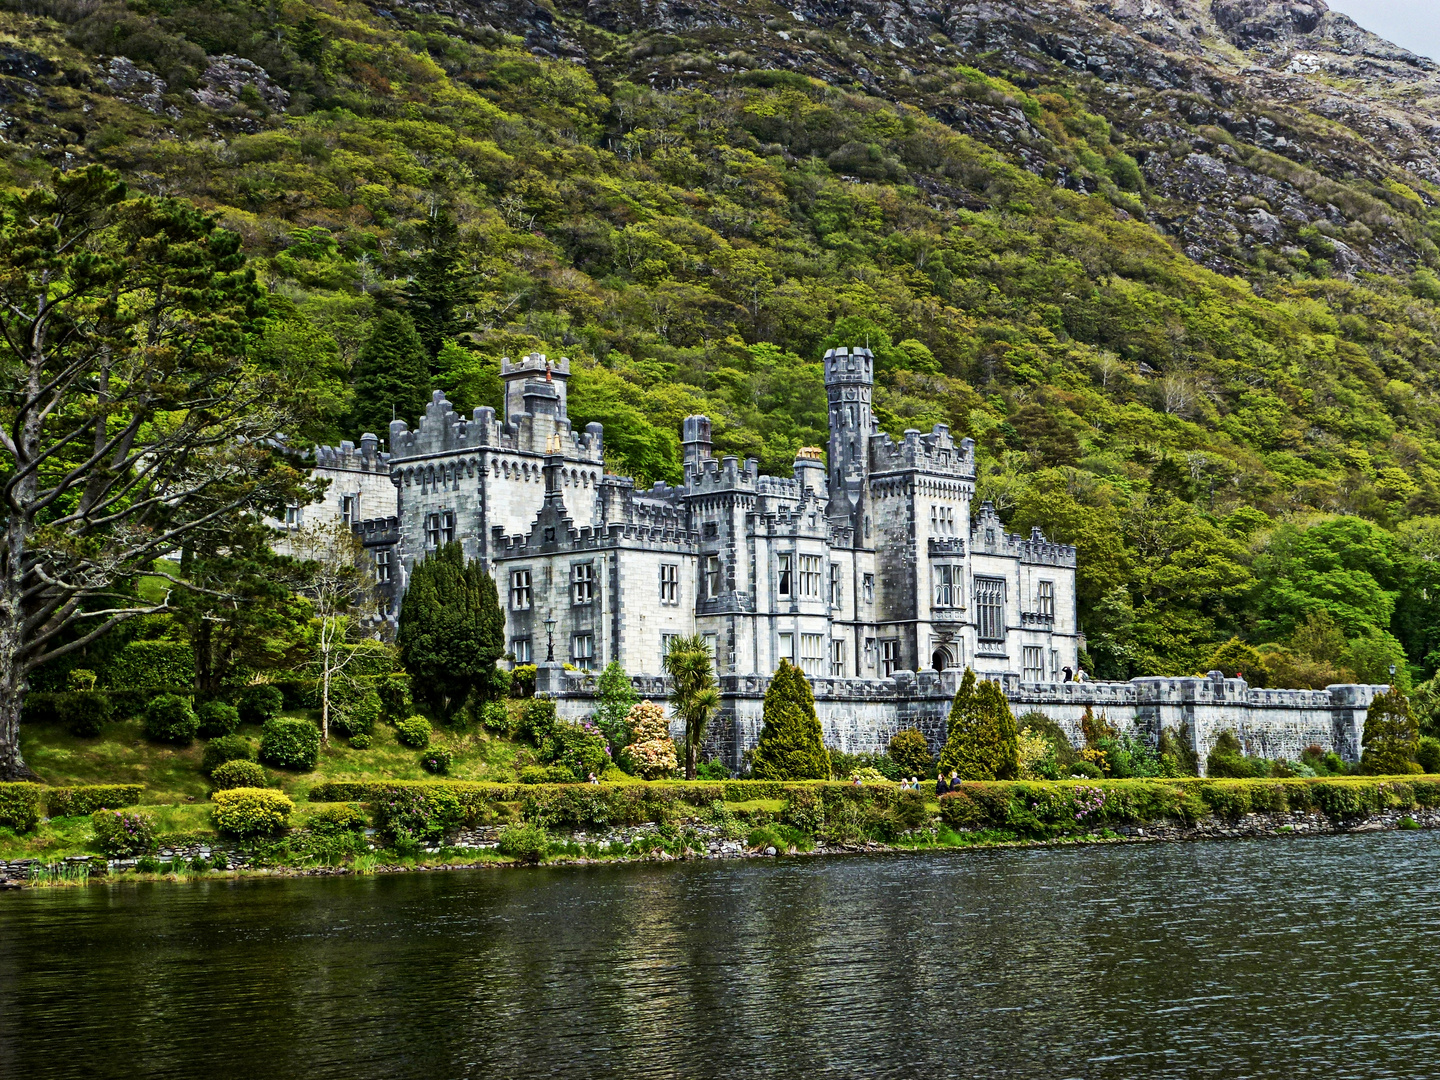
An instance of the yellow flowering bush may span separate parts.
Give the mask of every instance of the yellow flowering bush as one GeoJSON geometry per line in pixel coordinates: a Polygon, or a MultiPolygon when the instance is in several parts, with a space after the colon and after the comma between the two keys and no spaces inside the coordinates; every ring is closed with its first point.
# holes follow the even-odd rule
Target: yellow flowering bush
{"type": "Polygon", "coordinates": [[[631,707],[626,719],[633,741],[624,749],[623,756],[630,771],[648,780],[669,776],[676,770],[678,762],[676,747],[670,736],[664,708],[647,700],[631,707]]]}

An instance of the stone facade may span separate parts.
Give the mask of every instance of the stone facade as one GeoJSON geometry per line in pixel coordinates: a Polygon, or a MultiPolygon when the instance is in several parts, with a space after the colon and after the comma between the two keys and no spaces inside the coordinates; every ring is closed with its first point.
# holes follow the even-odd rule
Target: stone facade
{"type": "Polygon", "coordinates": [[[670,636],[701,633],[710,644],[722,677],[769,675],[784,657],[815,678],[876,679],[919,667],[1056,680],[1078,657],[1074,548],[1006,533],[988,503],[972,516],[974,441],[954,441],[944,425],[896,439],[879,431],[871,412],[873,356],[859,348],[831,350],[824,358],[830,433],[828,449],[803,448],[789,477],[761,476],[756,461],[712,456],[709,419],[692,415],[683,422],[684,482],[638,490],[631,480],[604,472],[602,425],[574,432],[567,415],[568,361],[535,356],[501,364],[506,391],[504,421],[486,407],[460,418],[438,392],[415,429],[397,420],[390,431],[391,477],[398,494],[398,565],[402,576],[427,552],[454,539],[495,574],[506,609],[508,645],[517,663],[553,661],[593,672],[615,659],[631,674],[658,674],[670,636]]]}

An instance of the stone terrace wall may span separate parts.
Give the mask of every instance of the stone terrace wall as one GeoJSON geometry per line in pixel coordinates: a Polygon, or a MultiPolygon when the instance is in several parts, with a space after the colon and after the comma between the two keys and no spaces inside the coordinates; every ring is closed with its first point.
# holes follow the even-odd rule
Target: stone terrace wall
{"type": "MultiPolygon", "coordinates": [[[[1212,672],[1208,677],[1142,678],[1128,682],[1023,683],[1008,674],[1001,679],[1015,716],[1037,710],[1056,722],[1076,746],[1084,743],[1079,725],[1086,706],[1116,727],[1153,740],[1167,727],[1184,734],[1202,764],[1222,731],[1234,730],[1249,754],[1296,759],[1307,745],[1317,744],[1351,762],[1359,759],[1365,717],[1371,700],[1387,687],[1375,685],[1335,685],[1322,690],[1280,690],[1251,688],[1242,680],[1212,672]]],[[[874,680],[817,677],[810,680],[827,745],[849,752],[883,752],[894,732],[911,727],[921,729],[936,754],[944,742],[946,720],[962,671],[897,672],[893,678],[874,680]]],[[[707,749],[734,769],[757,741],[763,724],[763,699],[770,678],[761,676],[721,676],[722,707],[707,734],[707,749]]],[[[588,716],[595,706],[594,677],[541,669],[540,692],[555,696],[560,714],[575,720],[588,716]]],[[[637,693],[657,702],[665,699],[665,679],[644,677],[633,680],[637,693]]]]}

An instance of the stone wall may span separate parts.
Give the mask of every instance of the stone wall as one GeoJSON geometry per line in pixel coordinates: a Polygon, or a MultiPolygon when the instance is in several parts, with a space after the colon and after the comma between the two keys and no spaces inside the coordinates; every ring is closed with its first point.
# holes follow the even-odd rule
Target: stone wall
{"type": "MultiPolygon", "coordinates": [[[[1387,687],[1376,685],[1334,685],[1322,690],[1283,690],[1251,688],[1242,680],[1213,672],[1207,677],[1143,678],[1125,682],[1021,683],[1013,674],[1000,677],[1015,716],[1037,710],[1056,722],[1076,745],[1084,744],[1079,725],[1086,706],[1113,726],[1154,742],[1165,728],[1185,736],[1202,764],[1222,732],[1234,731],[1248,754],[1296,760],[1307,745],[1318,745],[1352,763],[1359,759],[1364,722],[1370,701],[1387,687]]],[[[887,679],[813,678],[811,683],[826,744],[850,753],[884,751],[893,733],[912,726],[922,731],[937,755],[944,741],[946,720],[963,672],[961,670],[900,672],[887,679]]],[[[707,732],[707,751],[734,769],[758,740],[763,721],[763,702],[768,676],[720,676],[722,707],[707,732]]],[[[538,692],[555,696],[560,715],[574,719],[586,718],[595,708],[594,680],[542,665],[538,692]]],[[[657,702],[665,699],[665,680],[647,677],[634,680],[636,692],[657,702]]]]}

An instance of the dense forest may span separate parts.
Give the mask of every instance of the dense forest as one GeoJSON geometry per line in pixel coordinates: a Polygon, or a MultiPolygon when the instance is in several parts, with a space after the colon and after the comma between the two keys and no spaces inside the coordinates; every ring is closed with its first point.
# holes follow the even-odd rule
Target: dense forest
{"type": "MultiPolygon", "coordinates": [[[[52,171],[95,161],[119,171],[134,193],[188,198],[238,236],[267,304],[247,347],[277,367],[303,371],[310,405],[299,442],[333,442],[415,417],[436,386],[462,411],[499,403],[499,358],[535,351],[572,358],[571,418],[604,423],[609,468],[642,481],[679,479],[679,420],[708,413],[719,452],[758,456],[765,471],[787,472],[799,446],[825,443],[826,410],[819,358],[827,346],[866,343],[877,353],[876,413],[889,432],[941,423],[978,441],[978,498],[992,500],[1010,526],[1077,545],[1089,668],[1099,677],[1199,672],[1217,663],[1273,685],[1318,686],[1345,680],[1422,682],[1440,665],[1440,624],[1429,592],[1440,585],[1440,185],[1369,160],[1348,176],[1233,135],[1194,92],[1116,85],[1062,63],[1018,66],[1001,51],[941,39],[921,58],[762,5],[714,15],[728,35],[628,27],[562,7],[368,6],[343,0],[6,0],[1,169],[10,186],[48,182],[52,171]],[[1296,227],[1275,198],[1237,205],[1265,228],[1185,239],[1173,170],[1196,157],[1238,163],[1335,212],[1296,227]],[[779,70],[741,40],[757,31],[767,46],[788,43],[815,60],[779,70]],[[1159,134],[1140,122],[1157,111],[1169,118],[1159,134]]],[[[1288,142],[1344,150],[1350,135],[1315,121],[1288,142]]]]}

